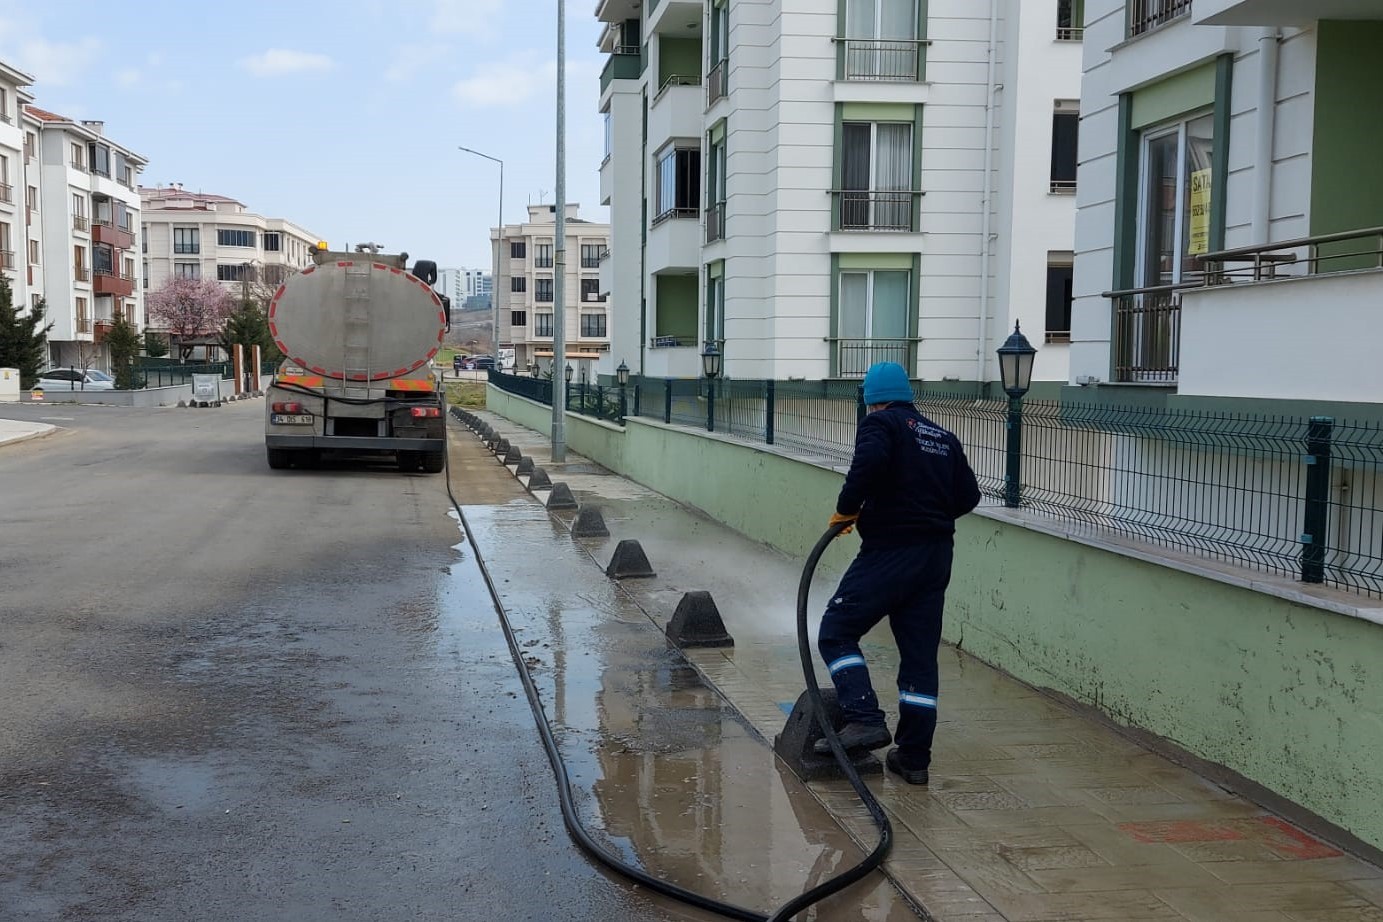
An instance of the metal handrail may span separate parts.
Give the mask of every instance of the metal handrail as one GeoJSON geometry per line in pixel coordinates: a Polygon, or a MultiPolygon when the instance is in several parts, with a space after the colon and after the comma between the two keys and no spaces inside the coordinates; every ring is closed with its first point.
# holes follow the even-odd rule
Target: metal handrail
{"type": "Polygon", "coordinates": [[[927,46],[934,42],[930,39],[916,38],[912,39],[902,38],[851,37],[845,36],[834,36],[830,39],[833,43],[852,42],[908,43],[919,46],[927,46]]]}
{"type": "Polygon", "coordinates": [[[1216,262],[1237,257],[1256,255],[1276,250],[1292,249],[1370,237],[1383,237],[1383,227],[1371,227],[1353,231],[1325,234],[1228,249],[1208,253],[1201,257],[1203,261],[1216,262]]]}
{"type": "Polygon", "coordinates": [[[655,101],[671,86],[675,86],[696,87],[702,85],[702,77],[699,75],[692,75],[670,74],[660,85],[657,92],[654,97],[655,101]]]}

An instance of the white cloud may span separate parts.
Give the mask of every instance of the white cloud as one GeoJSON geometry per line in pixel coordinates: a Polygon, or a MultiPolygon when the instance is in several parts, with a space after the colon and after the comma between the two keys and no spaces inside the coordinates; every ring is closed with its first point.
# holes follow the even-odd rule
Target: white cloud
{"type": "Polygon", "coordinates": [[[494,35],[505,0],[433,0],[429,27],[432,33],[453,35],[464,34],[481,37],[494,35]]]}
{"type": "MultiPolygon", "coordinates": [[[[555,94],[556,63],[554,59],[542,60],[538,53],[528,52],[514,56],[503,62],[481,66],[475,75],[459,81],[452,88],[453,96],[465,107],[486,107],[513,106],[535,97],[555,94]]],[[[568,60],[566,72],[568,106],[578,96],[583,81],[594,80],[598,73],[595,65],[585,60],[568,60]]]]}
{"type": "Polygon", "coordinates": [[[261,53],[241,59],[240,66],[256,77],[262,77],[311,72],[323,72],[331,69],[335,64],[326,54],[285,49],[270,49],[261,53]]]}
{"type": "MultiPolygon", "coordinates": [[[[58,87],[73,86],[80,82],[101,49],[101,41],[91,35],[71,41],[51,42],[39,37],[21,38],[17,42],[10,63],[35,77],[37,85],[58,87]]],[[[19,30],[12,25],[4,31],[12,37],[19,30]]]]}

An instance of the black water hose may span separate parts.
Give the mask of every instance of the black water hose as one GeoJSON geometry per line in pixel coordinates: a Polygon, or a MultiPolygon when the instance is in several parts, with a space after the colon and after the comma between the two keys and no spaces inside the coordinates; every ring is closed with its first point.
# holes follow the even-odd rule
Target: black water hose
{"type": "Polygon", "coordinates": [[[565,827],[573,841],[603,866],[653,891],[699,909],[744,922],[785,922],[798,912],[856,882],[881,864],[892,845],[892,827],[879,804],[855,770],[828,720],[815,677],[806,624],[808,594],[814,571],[827,546],[846,526],[833,526],[821,539],[808,557],[798,595],[798,637],[806,681],[822,731],[830,741],[836,760],[881,829],[880,844],[859,864],[788,902],[771,915],[709,898],[647,873],[602,847],[581,824],[572,791],[569,775],[537,689],[528,670],[506,610],[460,504],[452,490],[447,439],[445,476],[448,496],[453,505],[493,603],[557,783],[560,808],[565,827]]]}

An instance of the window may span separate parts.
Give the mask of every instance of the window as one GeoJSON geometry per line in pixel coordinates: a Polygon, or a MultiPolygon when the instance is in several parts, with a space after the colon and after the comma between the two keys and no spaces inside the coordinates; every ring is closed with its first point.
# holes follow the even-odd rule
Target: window
{"type": "Polygon", "coordinates": [[[75,169],[85,171],[85,150],[81,144],[74,142],[71,146],[71,166],[75,169]]]}
{"type": "Polygon", "coordinates": [[[1193,0],[1130,0],[1127,6],[1129,18],[1129,35],[1134,36],[1142,34],[1173,20],[1190,11],[1193,0]]]}
{"type": "Polygon", "coordinates": [[[912,184],[913,164],[911,123],[844,122],[842,126],[841,191],[839,210],[839,227],[843,230],[912,230],[914,218],[912,184]]]}
{"type": "Polygon", "coordinates": [[[518,240],[520,241],[511,241],[510,248],[510,255],[511,259],[522,259],[526,257],[526,241],[518,240]]]}
{"type": "Polygon", "coordinates": [[[537,278],[535,281],[535,301],[540,302],[553,302],[554,298],[554,280],[551,278],[537,278]]]}
{"type": "Polygon", "coordinates": [[[78,245],[73,248],[73,258],[74,276],[76,281],[85,282],[90,279],[85,247],[78,245]]]}
{"type": "Polygon", "coordinates": [[[511,327],[525,327],[527,324],[527,315],[526,311],[511,311],[511,327]]]}
{"type": "Polygon", "coordinates": [[[0,184],[9,184],[9,161],[7,156],[0,155],[0,184]]]}
{"type": "Polygon", "coordinates": [[[274,232],[267,232],[263,234],[263,249],[267,252],[281,252],[281,237],[280,233],[274,232]]]}
{"type": "Polygon", "coordinates": [[[11,227],[7,222],[0,222],[0,268],[10,269],[14,268],[14,254],[12,250],[11,227]]]}
{"type": "Polygon", "coordinates": [[[605,313],[582,314],[580,320],[580,335],[584,338],[599,338],[607,336],[607,319],[605,313]]]}
{"type": "Polygon", "coordinates": [[[915,0],[847,0],[843,62],[845,79],[896,81],[915,81],[919,79],[920,45],[917,39],[916,13],[918,4],[915,0]]]}
{"type": "Polygon", "coordinates": [[[0,87],[0,120],[11,124],[13,120],[9,113],[8,95],[6,89],[0,87]]]}
{"type": "Polygon", "coordinates": [[[1075,101],[1057,101],[1053,117],[1051,156],[1050,189],[1051,194],[1070,194],[1076,192],[1079,119],[1079,103],[1075,101]]]}
{"type": "Polygon", "coordinates": [[[122,278],[132,281],[135,276],[135,264],[133,259],[128,257],[123,260],[122,278]]]}
{"type": "Polygon", "coordinates": [[[729,39],[728,0],[713,4],[710,14],[710,39],[708,43],[709,63],[707,76],[708,96],[708,104],[712,104],[727,94],[727,66],[729,39]]]}
{"type": "Polygon", "coordinates": [[[40,246],[38,240],[30,239],[28,242],[28,260],[31,265],[38,265],[40,262],[40,246]]]}
{"type": "Polygon", "coordinates": [[[74,194],[72,199],[73,221],[73,226],[75,230],[82,231],[86,231],[88,227],[87,214],[87,202],[85,196],[78,194],[74,194]]]}
{"type": "Polygon", "coordinates": [[[123,154],[117,153],[115,158],[116,160],[116,177],[119,182],[129,188],[133,189],[134,177],[134,172],[132,167],[126,158],[123,154]]]}
{"type": "Polygon", "coordinates": [[[696,149],[683,149],[671,148],[659,158],[657,165],[658,179],[657,196],[654,225],[670,217],[696,217],[699,209],[700,195],[700,151],[696,149]]]}
{"type": "Polygon", "coordinates": [[[725,238],[726,167],[727,157],[725,138],[722,134],[718,140],[711,140],[708,146],[706,216],[706,242],[710,243],[725,238]]]}
{"type": "Polygon", "coordinates": [[[117,224],[123,231],[133,233],[132,216],[132,212],[122,203],[116,202],[116,208],[117,224]]]}
{"type": "Polygon", "coordinates": [[[1070,343],[1070,332],[1073,295],[1073,253],[1048,253],[1045,337],[1047,343],[1070,343]]]}
{"type": "Polygon", "coordinates": [[[174,227],[173,232],[174,254],[200,254],[199,227],[174,227]]]}
{"type": "Polygon", "coordinates": [[[605,246],[599,243],[591,244],[587,243],[581,245],[581,268],[586,269],[599,269],[601,253],[605,246]]]}
{"type": "Polygon", "coordinates": [[[1057,25],[1056,37],[1058,41],[1080,41],[1083,37],[1084,9],[1084,0],[1058,0],[1057,25]]]}
{"type": "Polygon", "coordinates": [[[611,157],[612,151],[612,120],[610,110],[602,112],[604,136],[604,159],[607,160],[611,157]]]}
{"type": "Polygon", "coordinates": [[[604,300],[600,294],[600,282],[598,278],[582,278],[580,281],[581,303],[601,302],[604,300]]]}
{"type": "Polygon", "coordinates": [[[30,211],[39,211],[39,197],[37,188],[31,185],[26,188],[26,205],[30,211]]]}
{"type": "Polygon", "coordinates": [[[217,264],[217,280],[239,282],[251,280],[251,267],[244,264],[217,264]]]}
{"type": "Polygon", "coordinates": [[[174,273],[175,277],[182,278],[192,279],[196,280],[202,277],[200,262],[195,262],[181,261],[173,263],[174,273]]]}
{"type": "Polygon", "coordinates": [[[1142,138],[1138,279],[1141,286],[1156,286],[1192,281],[1200,275],[1199,257],[1209,252],[1212,162],[1214,145],[1212,116],[1205,115],[1184,122],[1147,131],[1142,138]]]}
{"type": "Polygon", "coordinates": [[[256,232],[248,229],[235,229],[219,228],[217,232],[217,246],[254,248],[256,244],[256,232]]]}
{"type": "Polygon", "coordinates": [[[91,326],[87,299],[83,297],[75,298],[77,332],[91,332],[91,326]]]}
{"type": "Polygon", "coordinates": [[[553,313],[535,313],[534,318],[534,335],[541,337],[550,337],[554,335],[553,313]]]}
{"type": "Polygon", "coordinates": [[[898,270],[870,270],[866,271],[844,271],[840,273],[837,373],[842,376],[862,376],[871,365],[880,361],[893,361],[911,368],[908,334],[911,272],[898,270]]]}
{"type": "Polygon", "coordinates": [[[111,177],[111,152],[108,146],[93,142],[88,146],[90,168],[93,173],[107,177],[111,177]]]}
{"type": "Polygon", "coordinates": [[[24,148],[25,148],[25,157],[26,161],[31,161],[36,157],[37,149],[36,135],[32,132],[26,132],[24,148]]]}
{"type": "Polygon", "coordinates": [[[522,276],[513,276],[511,279],[511,292],[526,292],[526,277],[522,276]]]}
{"type": "Polygon", "coordinates": [[[142,267],[143,268],[142,277],[142,287],[146,290],[149,286],[149,270],[148,261],[144,259],[142,267]]]}
{"type": "Polygon", "coordinates": [[[553,264],[553,255],[554,243],[539,243],[535,245],[534,267],[539,268],[552,268],[553,264]]]}
{"type": "Polygon", "coordinates": [[[724,279],[723,275],[707,277],[706,312],[706,340],[716,342],[724,342],[724,279]]]}
{"type": "Polygon", "coordinates": [[[141,251],[147,254],[148,250],[148,238],[149,230],[147,224],[142,224],[140,232],[141,247],[141,251]]]}
{"type": "Polygon", "coordinates": [[[116,266],[112,247],[105,244],[95,244],[92,249],[92,255],[93,269],[96,274],[111,276],[116,275],[116,266]]]}

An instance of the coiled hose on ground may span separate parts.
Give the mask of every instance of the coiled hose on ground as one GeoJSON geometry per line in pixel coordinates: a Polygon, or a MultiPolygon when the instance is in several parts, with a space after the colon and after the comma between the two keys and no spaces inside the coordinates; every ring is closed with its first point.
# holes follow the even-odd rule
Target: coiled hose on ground
{"type": "Polygon", "coordinates": [[[600,845],[581,824],[572,792],[569,775],[536,687],[530,675],[505,608],[463,510],[452,490],[448,449],[446,472],[447,494],[457,514],[495,608],[557,783],[561,814],[569,835],[578,846],[607,868],[651,890],[699,909],[744,922],[786,922],[799,912],[858,881],[881,864],[892,845],[892,827],[880,804],[859,776],[826,715],[815,673],[807,627],[808,596],[814,572],[825,550],[846,526],[835,525],[823,535],[807,558],[798,591],[797,614],[799,648],[806,682],[821,730],[829,742],[838,764],[880,829],[880,840],[872,852],[856,865],[795,898],[769,914],[709,898],[652,875],[624,861],[600,845]]]}

